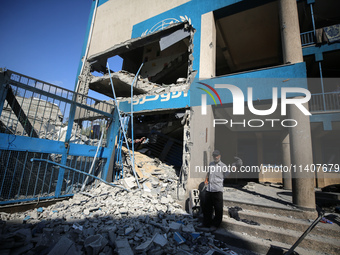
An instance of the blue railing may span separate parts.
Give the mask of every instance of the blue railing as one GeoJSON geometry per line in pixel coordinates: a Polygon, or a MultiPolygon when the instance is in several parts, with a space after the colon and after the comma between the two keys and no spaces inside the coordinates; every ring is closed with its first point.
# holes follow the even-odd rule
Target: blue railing
{"type": "Polygon", "coordinates": [[[309,32],[305,32],[300,34],[302,46],[306,46],[310,45],[315,44],[316,40],[315,42],[315,36],[314,31],[307,31],[309,32]]]}
{"type": "MultiPolygon", "coordinates": [[[[97,148],[100,135],[90,131],[95,131],[93,121],[100,125],[99,133],[103,132],[104,141],[100,147],[100,152],[93,171],[95,175],[101,175],[104,180],[107,175],[110,158],[114,147],[114,141],[115,135],[118,131],[118,121],[114,119],[113,111],[114,105],[97,100],[18,73],[8,71],[0,73],[0,133],[0,204],[4,204],[67,196],[79,191],[86,178],[84,174],[70,170],[66,167],[77,169],[85,173],[89,173],[97,148]],[[60,164],[58,165],[49,164],[48,161],[60,164]],[[31,161],[32,158],[43,161],[31,161]]],[[[87,184],[93,185],[95,180],[91,177],[87,184]]]]}
{"type": "Polygon", "coordinates": [[[315,112],[334,111],[340,111],[340,92],[330,92],[326,93],[312,94],[311,99],[309,102],[309,108],[311,112],[315,112]]]}

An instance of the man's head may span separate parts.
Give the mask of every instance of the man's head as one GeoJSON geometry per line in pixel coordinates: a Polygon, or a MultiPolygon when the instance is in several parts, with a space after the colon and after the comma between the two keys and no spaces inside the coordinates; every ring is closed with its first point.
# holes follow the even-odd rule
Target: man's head
{"type": "Polygon", "coordinates": [[[219,150],[214,150],[212,155],[215,163],[218,163],[220,161],[221,155],[219,150]]]}

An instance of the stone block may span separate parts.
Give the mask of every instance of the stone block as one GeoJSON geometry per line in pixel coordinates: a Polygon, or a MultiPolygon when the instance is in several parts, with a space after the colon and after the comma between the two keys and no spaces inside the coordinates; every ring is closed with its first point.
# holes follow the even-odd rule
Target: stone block
{"type": "Polygon", "coordinates": [[[132,189],[136,187],[137,187],[135,180],[135,178],[133,177],[128,177],[130,178],[126,178],[122,179],[122,183],[126,189],[132,189]]]}
{"type": "Polygon", "coordinates": [[[134,229],[133,227],[129,227],[125,229],[125,235],[129,235],[134,229]]]}
{"type": "Polygon", "coordinates": [[[127,238],[123,238],[125,239],[117,239],[115,240],[116,252],[120,255],[132,255],[134,254],[131,248],[127,238]]]}
{"type": "MultiPolygon", "coordinates": [[[[70,250],[72,250],[72,245],[73,246],[75,246],[74,242],[70,240],[70,239],[65,236],[64,236],[60,238],[60,239],[55,245],[52,249],[48,254],[48,255],[52,255],[67,254],[71,255],[70,250]]],[[[74,248],[76,247],[73,247],[74,248]]]]}
{"type": "Polygon", "coordinates": [[[183,225],[182,228],[183,233],[184,232],[191,233],[195,232],[195,229],[193,225],[191,224],[187,224],[189,225],[183,225]]]}
{"type": "Polygon", "coordinates": [[[108,241],[102,235],[96,234],[98,235],[91,236],[87,238],[86,239],[84,242],[84,246],[86,251],[88,255],[97,255],[108,243],[108,241]]]}
{"type": "Polygon", "coordinates": [[[155,244],[160,246],[163,247],[168,244],[168,240],[162,235],[158,233],[153,237],[153,241],[155,244]]]}
{"type": "Polygon", "coordinates": [[[176,232],[181,231],[182,225],[182,224],[175,222],[171,222],[169,225],[170,230],[174,232],[176,232]]]}
{"type": "Polygon", "coordinates": [[[153,242],[152,239],[148,239],[148,240],[136,247],[136,251],[139,252],[145,252],[149,250],[152,245],[153,242]]]}

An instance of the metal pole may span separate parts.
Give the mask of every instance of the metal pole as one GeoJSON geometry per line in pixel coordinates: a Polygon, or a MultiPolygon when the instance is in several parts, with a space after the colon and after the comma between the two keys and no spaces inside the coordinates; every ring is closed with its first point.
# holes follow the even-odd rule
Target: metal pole
{"type": "Polygon", "coordinates": [[[324,214],[324,212],[320,210],[316,210],[318,211],[318,217],[316,219],[306,230],[294,244],[288,251],[288,252],[283,255],[289,255],[293,253],[295,248],[298,246],[307,235],[320,221],[324,214]]]}
{"type": "Polygon", "coordinates": [[[69,167],[65,165],[60,164],[46,159],[32,158],[31,157],[31,162],[37,161],[44,162],[45,162],[59,166],[63,168],[67,168],[68,169],[88,176],[98,180],[108,185],[113,187],[117,187],[122,189],[126,191],[129,191],[126,188],[119,186],[116,185],[108,182],[98,177],[91,174],[86,173],[74,168],[69,167]]]}
{"type": "Polygon", "coordinates": [[[324,90],[323,77],[322,72],[321,61],[319,61],[319,67],[320,75],[321,85],[322,91],[323,103],[324,111],[326,111],[326,107],[325,98],[324,90]]]}
{"type": "MultiPolygon", "coordinates": [[[[125,131],[124,129],[122,120],[119,108],[117,101],[115,92],[112,79],[110,70],[108,61],[107,64],[107,65],[110,78],[111,88],[112,86],[113,95],[115,100],[115,104],[117,108],[117,110],[119,117],[120,124],[122,129],[126,144],[127,148],[129,153],[130,159],[132,158],[129,147],[128,142],[125,131]]],[[[140,185],[136,174],[134,164],[132,164],[132,168],[136,181],[138,187],[140,190],[140,185]]],[[[131,105],[133,102],[132,97],[131,99],[131,105]]],[[[136,78],[138,74],[138,72],[135,77],[136,78]]],[[[143,66],[143,63],[142,64],[143,66]]],[[[134,84],[134,81],[133,82],[134,84]]]]}
{"type": "Polygon", "coordinates": [[[314,38],[316,35],[316,31],[315,24],[314,15],[312,3],[310,5],[312,20],[314,34],[314,38]]]}
{"type": "MultiPolygon", "coordinates": [[[[89,171],[89,174],[93,174],[92,173],[96,159],[99,149],[101,146],[103,138],[104,131],[102,131],[101,137],[98,145],[97,148],[92,164],[89,171]]],[[[88,180],[89,176],[87,176],[82,186],[81,191],[84,191],[84,189],[88,180]]]]}
{"type": "Polygon", "coordinates": [[[142,63],[135,76],[131,86],[131,131],[132,147],[132,163],[133,167],[135,165],[134,162],[134,127],[133,122],[134,124],[133,113],[133,90],[134,84],[136,81],[139,73],[143,65],[143,63],[142,63]]]}

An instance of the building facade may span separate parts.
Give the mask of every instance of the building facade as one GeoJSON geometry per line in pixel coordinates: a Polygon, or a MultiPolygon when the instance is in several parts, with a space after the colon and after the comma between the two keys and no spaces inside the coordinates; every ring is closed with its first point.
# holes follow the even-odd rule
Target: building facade
{"type": "Polygon", "coordinates": [[[75,91],[86,95],[90,89],[113,98],[111,80],[115,89],[119,110],[126,115],[131,113],[131,101],[133,105],[135,138],[150,137],[149,148],[154,155],[179,167],[187,191],[197,187],[205,175],[203,169],[212,160],[211,156],[213,149],[219,149],[226,164],[232,164],[236,155],[242,158],[245,166],[255,171],[232,173],[231,181],[238,182],[246,180],[283,182],[285,188],[293,190],[293,202],[301,208],[315,209],[314,187],[322,187],[339,183],[340,146],[340,84],[339,80],[340,22],[337,10],[340,4],[334,0],[315,1],[311,0],[227,0],[219,1],[197,0],[153,1],[94,0],[88,26],[88,36],[84,43],[82,60],[79,67],[79,79],[75,91]],[[118,59],[122,61],[121,71],[113,72],[109,75],[107,63],[111,58],[118,59]],[[269,175],[262,170],[269,166],[280,166],[279,171],[269,175]],[[131,100],[131,85],[137,73],[138,78],[132,89],[133,96],[131,100]]]}

